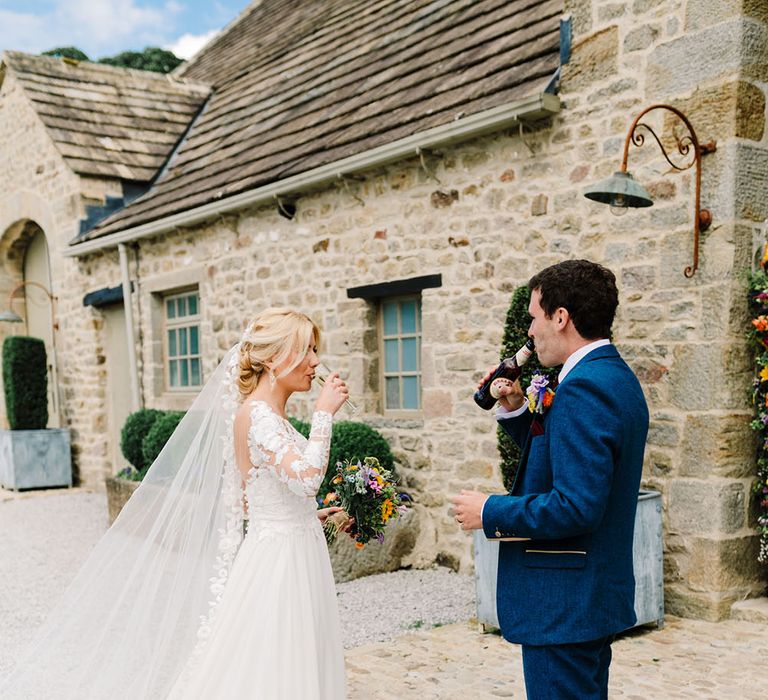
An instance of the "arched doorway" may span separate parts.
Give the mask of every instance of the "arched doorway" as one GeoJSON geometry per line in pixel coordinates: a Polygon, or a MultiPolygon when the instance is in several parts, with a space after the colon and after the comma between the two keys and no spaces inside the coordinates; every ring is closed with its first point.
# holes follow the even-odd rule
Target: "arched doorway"
{"type": "Polygon", "coordinates": [[[48,366],[48,428],[60,427],[60,413],[58,403],[56,359],[54,344],[51,301],[48,295],[38,285],[51,292],[51,280],[50,261],[46,236],[41,227],[33,221],[28,220],[18,222],[8,228],[0,241],[0,264],[3,280],[0,304],[3,308],[8,305],[9,294],[22,283],[32,282],[15,293],[10,303],[11,309],[23,319],[23,324],[2,324],[2,337],[13,334],[24,334],[40,338],[45,342],[48,366]]]}
{"type": "MultiPolygon", "coordinates": [[[[51,307],[51,301],[44,291],[34,285],[27,285],[24,289],[27,333],[31,336],[43,339],[45,343],[48,366],[48,427],[60,427],[55,383],[56,377],[54,366],[55,361],[51,307]]],[[[23,266],[23,282],[33,282],[40,285],[46,289],[51,291],[50,261],[45,233],[35,223],[30,223],[31,238],[25,252],[23,266]]]]}

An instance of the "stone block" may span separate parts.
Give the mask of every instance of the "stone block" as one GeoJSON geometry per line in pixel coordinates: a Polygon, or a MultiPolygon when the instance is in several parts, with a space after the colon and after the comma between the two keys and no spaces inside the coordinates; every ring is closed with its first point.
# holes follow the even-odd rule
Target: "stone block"
{"type": "Polygon", "coordinates": [[[763,0],[719,0],[715,3],[711,0],[687,0],[685,8],[685,27],[688,32],[692,32],[728,21],[739,15],[744,15],[762,22],[768,24],[768,4],[763,0]]]}
{"type": "Polygon", "coordinates": [[[713,592],[705,592],[693,591],[684,584],[665,585],[665,610],[667,614],[688,618],[701,619],[715,622],[727,619],[730,614],[731,607],[738,598],[738,594],[725,594],[713,592]]]}
{"type": "Polygon", "coordinates": [[[740,601],[734,604],[731,609],[730,614],[731,619],[753,622],[768,625],[768,597],[760,597],[740,601]]]}
{"type": "Polygon", "coordinates": [[[411,507],[405,515],[392,521],[387,525],[384,542],[371,541],[361,550],[356,548],[351,538],[343,534],[339,535],[329,548],[334,578],[339,583],[370,575],[392,571],[401,568],[403,559],[412,553],[418,539],[421,519],[419,513],[411,507]]]}
{"type": "Polygon", "coordinates": [[[624,51],[629,52],[644,50],[653,44],[661,33],[660,29],[657,25],[647,24],[636,28],[628,32],[624,40],[624,51]]]}
{"type": "Polygon", "coordinates": [[[618,68],[619,34],[618,27],[614,25],[594,33],[579,41],[574,44],[570,62],[562,67],[562,83],[563,91],[567,93],[577,92],[598,81],[612,77],[616,75],[618,68]]]}
{"type": "Polygon", "coordinates": [[[768,80],[768,27],[747,19],[737,18],[697,32],[686,34],[667,43],[658,46],[648,55],[646,83],[648,100],[670,98],[693,92],[700,84],[737,76],[763,81],[768,80]]]}
{"type": "Polygon", "coordinates": [[[452,398],[449,392],[437,389],[424,389],[422,399],[422,410],[425,419],[442,418],[452,416],[452,398]]]}
{"type": "Polygon", "coordinates": [[[692,533],[733,534],[746,525],[746,500],[748,496],[744,483],[721,480],[702,480],[674,479],[669,486],[668,517],[669,529],[677,533],[692,533]]]}
{"type": "MultiPolygon", "coordinates": [[[[693,125],[700,143],[704,143],[713,140],[723,142],[729,136],[757,141],[761,141],[764,132],[766,100],[765,94],[759,87],[742,80],[738,80],[698,89],[690,97],[676,100],[675,104],[688,118],[693,125]]],[[[663,131],[665,145],[668,149],[675,146],[672,137],[675,131],[682,134],[684,127],[678,118],[670,112],[665,112],[663,131]]]]}
{"type": "Polygon", "coordinates": [[[679,464],[679,468],[681,476],[705,477],[711,474],[722,477],[747,478],[754,472],[754,457],[757,439],[750,427],[751,415],[741,413],[728,415],[688,414],[685,419],[679,464]]]}
{"type": "Polygon", "coordinates": [[[749,591],[758,586],[763,577],[762,566],[757,560],[759,547],[757,536],[749,536],[723,539],[694,538],[689,541],[690,556],[687,580],[692,589],[712,592],[749,591]]]}

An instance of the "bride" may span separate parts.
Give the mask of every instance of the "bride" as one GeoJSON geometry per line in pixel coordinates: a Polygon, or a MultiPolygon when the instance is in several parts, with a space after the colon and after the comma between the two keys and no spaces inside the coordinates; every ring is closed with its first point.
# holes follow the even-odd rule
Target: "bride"
{"type": "Polygon", "coordinates": [[[306,315],[287,309],[267,309],[248,325],[240,342],[228,352],[109,531],[104,535],[41,631],[36,643],[0,688],[1,698],[85,698],[246,700],[250,698],[335,700],[346,696],[342,643],[334,583],[321,523],[335,508],[317,511],[315,497],[327,467],[333,415],[349,396],[346,385],[335,372],[328,378],[317,400],[308,440],[299,434],[285,418],[285,405],[292,392],[309,390],[318,360],[319,329],[306,315]],[[250,523],[243,539],[243,522],[246,512],[250,523]]]}

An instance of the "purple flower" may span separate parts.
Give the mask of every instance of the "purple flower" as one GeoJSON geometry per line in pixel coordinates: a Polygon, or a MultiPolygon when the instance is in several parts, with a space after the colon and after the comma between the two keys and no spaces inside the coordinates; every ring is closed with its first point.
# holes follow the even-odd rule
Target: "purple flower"
{"type": "Polygon", "coordinates": [[[538,393],[544,391],[549,384],[549,380],[545,375],[539,374],[534,374],[531,381],[530,386],[532,389],[538,393]]]}
{"type": "Polygon", "coordinates": [[[378,533],[376,536],[376,538],[379,542],[383,544],[385,538],[383,533],[378,533]]]}

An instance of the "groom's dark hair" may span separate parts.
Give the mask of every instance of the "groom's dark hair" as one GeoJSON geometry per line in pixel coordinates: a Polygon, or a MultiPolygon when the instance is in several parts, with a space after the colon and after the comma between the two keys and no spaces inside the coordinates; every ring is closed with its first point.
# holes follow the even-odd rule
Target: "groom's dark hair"
{"type": "Polygon", "coordinates": [[[546,268],[532,277],[528,284],[529,291],[538,290],[540,295],[540,305],[549,319],[558,308],[564,308],[568,311],[575,328],[582,337],[589,340],[601,338],[609,338],[618,302],[618,292],[615,275],[608,269],[596,263],[584,259],[564,261],[546,268]]]}

